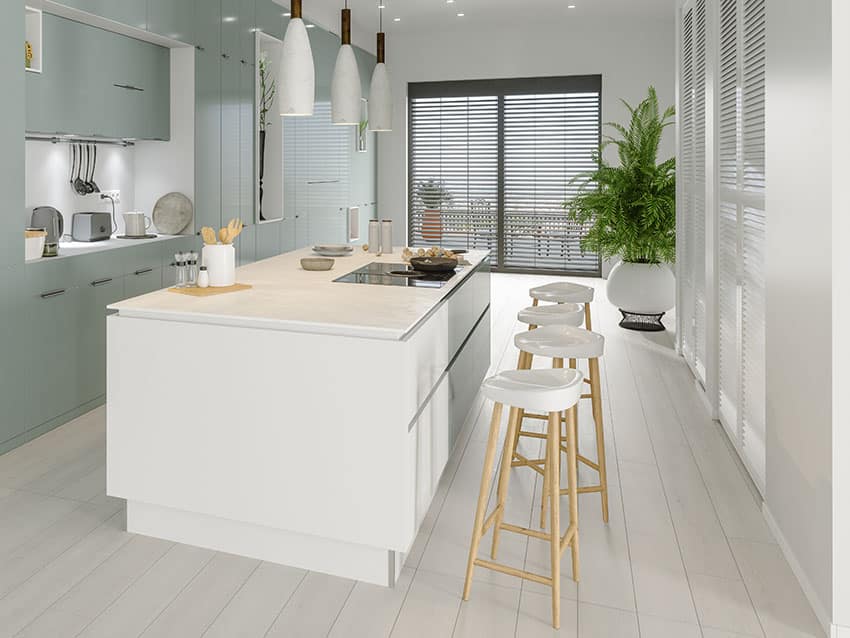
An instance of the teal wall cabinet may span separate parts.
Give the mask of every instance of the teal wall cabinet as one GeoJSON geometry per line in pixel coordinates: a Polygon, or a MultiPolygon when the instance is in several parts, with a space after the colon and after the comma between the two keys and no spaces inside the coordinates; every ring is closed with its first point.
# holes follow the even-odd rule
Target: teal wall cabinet
{"type": "Polygon", "coordinates": [[[142,29],[146,29],[148,25],[147,21],[148,3],[144,0],[62,0],[61,4],[127,25],[142,29]]]}
{"type": "Polygon", "coordinates": [[[77,338],[79,347],[76,376],[78,393],[76,404],[83,404],[93,401],[104,394],[106,383],[106,328],[107,306],[117,302],[124,298],[124,277],[117,274],[106,276],[100,276],[81,284],[79,291],[79,321],[77,338]]]}
{"type": "Polygon", "coordinates": [[[59,133],[109,137],[148,139],[170,139],[170,53],[166,48],[45,13],[43,17],[43,70],[41,74],[28,73],[26,77],[26,131],[48,134],[59,133]]]}
{"type": "Polygon", "coordinates": [[[18,2],[4,3],[4,18],[0,22],[0,75],[3,79],[3,98],[0,110],[0,147],[3,151],[3,159],[0,165],[0,189],[2,189],[5,214],[0,215],[0,267],[18,265],[24,261],[24,242],[19,211],[24,211],[24,161],[25,151],[23,131],[25,124],[25,72],[21,54],[22,48],[22,35],[24,31],[24,4],[18,2]]]}
{"type": "Polygon", "coordinates": [[[13,268],[9,267],[0,268],[0,352],[0,403],[3,407],[0,413],[0,444],[20,434],[26,430],[28,419],[27,411],[31,403],[29,381],[32,375],[34,361],[29,349],[31,341],[27,338],[29,322],[26,308],[22,301],[24,297],[23,266],[13,268]]]}
{"type": "Polygon", "coordinates": [[[195,35],[195,0],[147,0],[147,15],[148,19],[147,30],[153,33],[189,44],[194,44],[196,40],[195,35]]]}

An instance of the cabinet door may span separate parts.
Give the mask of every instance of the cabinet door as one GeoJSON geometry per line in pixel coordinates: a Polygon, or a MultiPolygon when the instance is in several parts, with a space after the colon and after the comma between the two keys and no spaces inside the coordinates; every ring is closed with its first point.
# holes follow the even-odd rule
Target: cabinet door
{"type": "Polygon", "coordinates": [[[221,219],[223,224],[233,218],[242,218],[241,210],[240,133],[240,88],[241,62],[231,57],[221,59],[221,173],[220,177],[221,199],[221,219]]]}
{"type": "MultiPolygon", "coordinates": [[[[145,43],[139,55],[139,62],[142,66],[142,87],[144,91],[141,95],[141,112],[137,114],[139,131],[136,136],[144,139],[163,140],[170,140],[170,52],[167,48],[145,43]]],[[[127,122],[127,130],[131,129],[133,123],[127,122]]]]}
{"type": "Polygon", "coordinates": [[[255,53],[256,4],[255,0],[238,0],[239,12],[239,55],[240,61],[253,65],[255,61],[253,60],[255,53]]]}
{"type": "Polygon", "coordinates": [[[47,422],[79,406],[76,382],[68,373],[77,369],[79,334],[79,289],[71,287],[70,278],[46,276],[45,269],[39,265],[34,268],[27,266],[27,315],[29,326],[27,351],[32,360],[33,370],[29,377],[29,429],[47,422]]]}
{"type": "Polygon", "coordinates": [[[32,327],[28,318],[24,302],[23,267],[0,268],[0,326],[4,327],[0,333],[0,350],[3,354],[0,360],[0,403],[3,407],[0,416],[0,444],[26,431],[29,426],[28,409],[32,402],[27,393],[32,370],[33,359],[30,353],[30,336],[32,327]]]}
{"type": "Polygon", "coordinates": [[[203,225],[218,228],[221,224],[221,59],[219,54],[203,49],[196,52],[196,61],[195,164],[195,228],[198,232],[203,225]]]}
{"type": "Polygon", "coordinates": [[[227,58],[238,60],[240,59],[241,50],[240,45],[240,11],[239,0],[220,0],[221,4],[221,54],[227,58]]]}
{"type": "Polygon", "coordinates": [[[127,299],[142,295],[159,290],[163,287],[162,267],[143,267],[126,276],[124,280],[124,298],[127,299]]]}
{"type": "Polygon", "coordinates": [[[221,0],[195,0],[195,21],[196,47],[202,51],[212,53],[218,56],[221,52],[221,0]]]}
{"type": "MultiPolygon", "coordinates": [[[[0,72],[6,97],[0,104],[0,144],[5,158],[0,176],[0,188],[4,194],[4,206],[8,212],[0,216],[0,266],[22,264],[24,257],[22,230],[24,223],[22,212],[24,208],[24,160],[25,154],[24,137],[21,133],[25,126],[25,106],[29,106],[28,95],[26,102],[22,99],[25,83],[25,72],[19,56],[21,35],[23,31],[24,15],[23,3],[4,3],[4,16],[0,23],[0,72]]],[[[27,77],[40,74],[26,73],[27,77]]]]}
{"type": "Polygon", "coordinates": [[[282,40],[289,19],[283,16],[286,9],[272,0],[256,0],[256,27],[265,33],[282,40]]]}
{"type": "Polygon", "coordinates": [[[256,250],[258,260],[269,258],[280,254],[281,246],[281,222],[277,221],[258,225],[257,229],[256,250]]]}
{"type": "MultiPolygon", "coordinates": [[[[256,68],[252,61],[253,56],[244,61],[240,59],[239,78],[238,107],[239,129],[238,153],[239,157],[239,210],[242,221],[247,225],[255,223],[255,85],[254,81],[256,68]]],[[[272,127],[273,134],[280,134],[280,127],[272,127]]]]}
{"type": "Polygon", "coordinates": [[[127,25],[143,29],[147,28],[147,0],[61,0],[60,4],[74,8],[127,25]]]}
{"type": "Polygon", "coordinates": [[[237,254],[237,265],[241,266],[249,264],[257,260],[256,253],[256,239],[257,229],[262,227],[255,225],[245,227],[235,243],[237,254]]]}
{"type": "Polygon", "coordinates": [[[151,32],[189,44],[195,44],[195,0],[148,0],[148,24],[147,29],[151,32]]]}
{"type": "Polygon", "coordinates": [[[74,337],[78,339],[79,353],[76,375],[79,404],[83,404],[103,396],[106,391],[106,326],[107,306],[122,299],[124,291],[123,277],[98,277],[80,287],[79,316],[79,333],[74,337]]]}

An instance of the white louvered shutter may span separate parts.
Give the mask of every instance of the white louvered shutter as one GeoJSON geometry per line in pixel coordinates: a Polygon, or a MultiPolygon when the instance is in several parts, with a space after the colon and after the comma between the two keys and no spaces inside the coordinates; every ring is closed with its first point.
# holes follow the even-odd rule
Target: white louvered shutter
{"type": "Polygon", "coordinates": [[[696,0],[694,7],[694,191],[694,281],[695,308],[694,312],[695,346],[695,365],[698,377],[705,383],[707,354],[706,297],[706,164],[706,95],[707,27],[706,0],[696,0]]]}

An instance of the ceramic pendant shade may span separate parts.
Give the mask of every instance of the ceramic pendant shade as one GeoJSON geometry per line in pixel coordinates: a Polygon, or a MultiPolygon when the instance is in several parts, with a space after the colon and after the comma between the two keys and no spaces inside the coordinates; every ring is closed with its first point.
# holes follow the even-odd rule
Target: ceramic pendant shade
{"type": "Polygon", "coordinates": [[[377,62],[371,80],[369,102],[369,130],[377,132],[386,132],[392,130],[393,107],[389,76],[385,62],[385,35],[380,31],[377,35],[377,62]]]}
{"type": "Polygon", "coordinates": [[[315,74],[313,57],[308,32],[301,16],[301,0],[291,0],[291,18],[283,41],[279,80],[281,116],[309,116],[313,114],[315,97],[315,74]]]}
{"type": "Polygon", "coordinates": [[[332,123],[339,125],[359,125],[361,112],[361,82],[356,57],[350,42],[350,9],[346,8],[342,10],[341,44],[337,57],[332,79],[331,90],[332,123]]]}

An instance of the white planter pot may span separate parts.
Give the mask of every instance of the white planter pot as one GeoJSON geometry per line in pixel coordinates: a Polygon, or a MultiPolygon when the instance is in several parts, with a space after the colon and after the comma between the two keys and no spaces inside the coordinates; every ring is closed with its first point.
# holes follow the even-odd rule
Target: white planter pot
{"type": "Polygon", "coordinates": [[[607,282],[607,296],[610,302],[623,311],[640,314],[663,314],[675,306],[675,276],[667,264],[645,264],[626,262],[620,262],[610,272],[607,282]]]}

